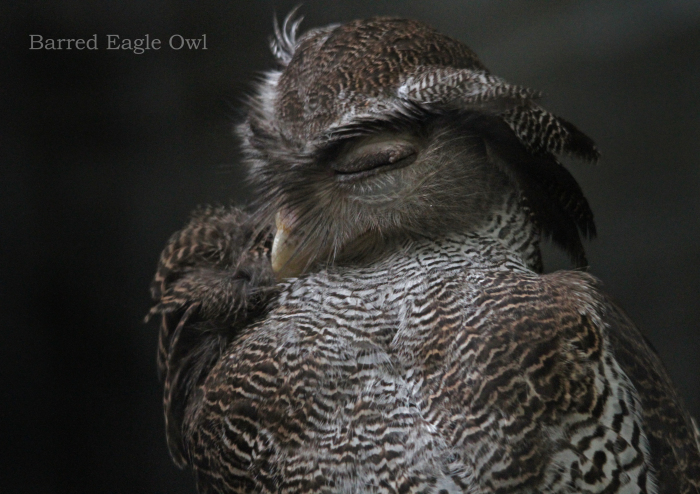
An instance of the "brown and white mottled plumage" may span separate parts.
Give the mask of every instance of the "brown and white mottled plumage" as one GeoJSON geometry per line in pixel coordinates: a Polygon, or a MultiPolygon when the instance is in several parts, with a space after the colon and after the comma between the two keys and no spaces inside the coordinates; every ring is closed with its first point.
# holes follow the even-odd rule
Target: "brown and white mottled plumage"
{"type": "Polygon", "coordinates": [[[579,271],[542,274],[539,237],[548,237],[568,252],[579,267],[587,264],[579,235],[595,235],[592,213],[577,183],[555,157],[563,153],[593,161],[598,155],[592,141],[571,124],[535,104],[536,92],[509,84],[490,73],[467,47],[415,21],[378,18],[312,30],[297,39],[298,21],[288,20],[276,33],[272,48],[281,66],[261,83],[240,131],[258,198],[250,213],[233,208],[199,210],[184,230],[174,235],[162,255],[153,290],[161,323],[159,364],[165,383],[164,401],[169,445],[176,463],[193,467],[200,492],[320,493],[700,493],[700,455],[697,430],[678,398],[660,361],[625,314],[603,292],[596,278],[579,271]]]}

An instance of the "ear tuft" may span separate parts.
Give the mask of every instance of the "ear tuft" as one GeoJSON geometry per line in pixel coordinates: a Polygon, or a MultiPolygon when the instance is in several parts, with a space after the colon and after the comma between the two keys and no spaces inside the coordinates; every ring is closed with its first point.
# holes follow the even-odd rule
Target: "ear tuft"
{"type": "Polygon", "coordinates": [[[595,236],[596,232],[592,211],[580,187],[568,170],[558,162],[551,153],[533,154],[506,122],[498,117],[483,115],[472,116],[474,128],[479,130],[484,136],[488,154],[492,163],[498,167],[518,189],[527,207],[531,212],[544,237],[549,238],[557,245],[569,254],[576,267],[583,268],[587,266],[584,248],[581,241],[581,236],[591,238],[595,236]]]}
{"type": "Polygon", "coordinates": [[[270,41],[270,47],[273,54],[277,60],[284,66],[288,65],[296,49],[297,35],[300,24],[303,20],[303,16],[296,17],[300,6],[297,6],[286,16],[281,27],[276,16],[273,18],[274,36],[270,41]]]}
{"type": "Polygon", "coordinates": [[[529,151],[536,155],[540,155],[550,153],[556,155],[570,155],[591,162],[596,162],[600,155],[592,139],[582,132],[572,124],[560,117],[554,115],[535,104],[530,102],[527,104],[514,107],[503,112],[502,118],[512,129],[529,151]]]}

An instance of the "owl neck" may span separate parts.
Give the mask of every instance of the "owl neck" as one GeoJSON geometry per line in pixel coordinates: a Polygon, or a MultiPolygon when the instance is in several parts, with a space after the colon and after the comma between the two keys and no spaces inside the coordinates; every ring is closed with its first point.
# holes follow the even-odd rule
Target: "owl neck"
{"type": "Polygon", "coordinates": [[[505,196],[500,205],[492,210],[477,229],[467,234],[468,242],[496,242],[507,251],[508,255],[519,259],[525,267],[539,273],[543,270],[540,246],[540,230],[533,221],[528,209],[524,207],[519,194],[514,192],[505,196]]]}
{"type": "Polygon", "coordinates": [[[452,232],[433,239],[424,239],[414,244],[419,258],[425,249],[443,252],[439,257],[445,257],[463,268],[472,269],[489,269],[543,272],[542,259],[539,243],[540,235],[539,230],[532,220],[528,210],[523,207],[518,195],[514,194],[509,196],[496,208],[491,211],[477,228],[461,232],[452,232]]]}
{"type": "Polygon", "coordinates": [[[390,260],[394,255],[423,258],[426,252],[441,252],[440,256],[454,260],[461,266],[482,269],[512,269],[542,272],[542,261],[539,243],[540,237],[539,230],[532,220],[528,210],[524,208],[518,194],[514,193],[505,196],[483,219],[479,225],[466,231],[454,231],[431,236],[421,234],[401,239],[380,238],[375,236],[361,238],[346,247],[342,255],[332,264],[361,267],[390,260]]]}

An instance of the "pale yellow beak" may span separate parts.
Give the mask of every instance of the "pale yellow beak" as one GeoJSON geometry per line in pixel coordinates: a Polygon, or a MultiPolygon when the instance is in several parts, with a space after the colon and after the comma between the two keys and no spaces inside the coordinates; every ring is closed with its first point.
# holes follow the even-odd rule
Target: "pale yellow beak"
{"type": "Polygon", "coordinates": [[[271,260],[272,268],[279,280],[299,276],[306,267],[308,260],[308,256],[301,255],[297,252],[298,240],[294,238],[288,215],[284,215],[280,210],[275,217],[277,231],[273,241],[271,256],[271,260]]]}

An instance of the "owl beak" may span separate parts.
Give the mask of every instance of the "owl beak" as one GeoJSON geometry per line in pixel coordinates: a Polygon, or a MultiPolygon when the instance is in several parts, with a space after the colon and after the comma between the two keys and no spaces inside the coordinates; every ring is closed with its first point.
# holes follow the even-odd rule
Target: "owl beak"
{"type": "Polygon", "coordinates": [[[290,227],[291,219],[289,215],[279,211],[275,218],[277,231],[274,238],[271,254],[271,260],[272,268],[277,276],[278,280],[299,276],[305,268],[307,263],[306,257],[299,254],[297,250],[298,242],[292,233],[292,228],[290,227]]]}

